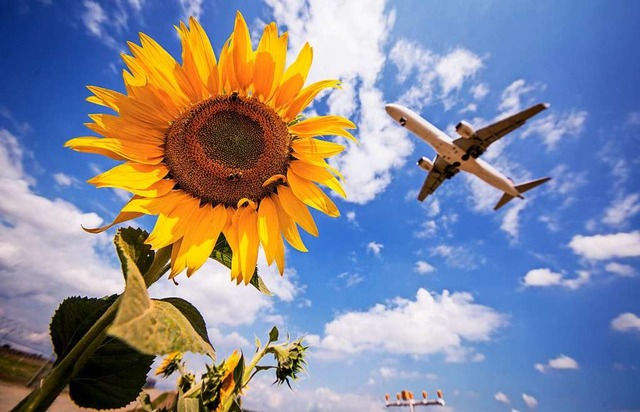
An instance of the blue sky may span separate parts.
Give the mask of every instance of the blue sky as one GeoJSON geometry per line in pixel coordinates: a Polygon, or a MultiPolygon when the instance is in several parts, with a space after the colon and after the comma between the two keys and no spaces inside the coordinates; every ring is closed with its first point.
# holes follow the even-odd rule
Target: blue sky
{"type": "MultiPolygon", "coordinates": [[[[450,411],[640,411],[640,262],[640,192],[637,169],[640,126],[638,25],[640,5],[634,2],[514,2],[358,1],[354,0],[235,2],[192,1],[156,2],[141,0],[101,1],[21,1],[0,4],[0,217],[0,327],[19,325],[18,341],[48,353],[47,323],[57,303],[69,295],[100,296],[123,288],[108,234],[94,236],[82,232],[79,224],[94,225],[112,219],[126,199],[126,193],[92,187],[83,181],[115,164],[101,157],[75,153],[62,147],[69,138],[91,134],[82,124],[101,108],[86,102],[88,84],[123,91],[119,54],[140,30],[150,35],[178,59],[181,47],[172,26],[189,15],[198,16],[217,52],[231,31],[235,12],[241,10],[255,34],[270,20],[290,32],[290,58],[308,40],[314,48],[314,63],[309,80],[340,78],[344,89],[321,97],[310,110],[347,116],[358,125],[359,146],[352,145],[335,163],[346,175],[349,200],[335,199],[343,215],[337,219],[315,214],[321,237],[304,237],[310,253],[287,250],[287,272],[281,280],[273,268],[261,268],[275,297],[260,296],[254,289],[232,286],[224,269],[212,262],[177,287],[167,281],[152,287],[153,296],[182,296],[202,310],[218,353],[223,357],[238,345],[250,354],[254,334],[263,337],[274,323],[294,336],[305,333],[314,347],[308,375],[295,385],[295,392],[271,387],[269,378],[253,383],[245,404],[258,410],[383,410],[383,393],[443,389],[450,411]],[[473,178],[460,175],[444,185],[422,205],[414,199],[425,176],[414,161],[435,152],[392,122],[383,110],[386,102],[404,103],[447,132],[462,118],[478,127],[543,100],[552,107],[492,147],[483,157],[516,181],[552,175],[552,181],[495,213],[491,209],[501,194],[473,178]]],[[[152,218],[138,223],[150,229],[152,218]]]]}

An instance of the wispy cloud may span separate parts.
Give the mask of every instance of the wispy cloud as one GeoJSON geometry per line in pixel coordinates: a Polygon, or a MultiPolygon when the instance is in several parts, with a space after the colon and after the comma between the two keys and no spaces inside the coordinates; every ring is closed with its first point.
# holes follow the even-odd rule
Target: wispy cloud
{"type": "Polygon", "coordinates": [[[180,7],[181,9],[182,15],[181,17],[183,21],[187,21],[189,17],[193,16],[195,18],[199,20],[203,13],[203,0],[179,0],[180,7]]]}
{"type": "Polygon", "coordinates": [[[506,404],[508,404],[510,403],[510,399],[509,398],[505,393],[501,392],[496,392],[498,393],[494,394],[494,399],[499,402],[506,404]]]}
{"type": "MultiPolygon", "coordinates": [[[[419,43],[410,41],[406,39],[400,39],[394,45],[389,54],[391,60],[398,70],[397,79],[399,83],[404,84],[407,80],[412,79],[413,85],[400,97],[399,102],[410,107],[419,112],[427,105],[433,103],[436,99],[442,102],[447,111],[457,103],[457,95],[462,88],[483,66],[482,58],[466,48],[457,48],[444,55],[439,55],[423,47],[419,43]]],[[[487,85],[474,85],[470,92],[480,100],[488,91],[487,85]]]]}
{"type": "Polygon", "coordinates": [[[377,257],[381,257],[381,253],[384,246],[383,244],[375,242],[376,241],[372,241],[367,244],[367,251],[371,252],[377,257]]]}
{"type": "Polygon", "coordinates": [[[435,271],[436,269],[431,265],[425,261],[421,260],[415,263],[414,267],[414,271],[419,274],[427,274],[435,271]]]}
{"type": "Polygon", "coordinates": [[[548,151],[552,151],[564,137],[577,137],[582,133],[587,119],[587,111],[573,110],[567,113],[559,114],[553,113],[542,118],[532,121],[530,125],[522,133],[523,138],[533,135],[540,136],[548,151]]]}
{"type": "Polygon", "coordinates": [[[529,409],[535,409],[538,405],[538,401],[534,396],[523,393],[522,398],[525,403],[529,409]]]}
{"type": "Polygon", "coordinates": [[[631,218],[640,212],[640,194],[635,193],[624,196],[621,196],[613,200],[609,207],[605,210],[604,217],[602,221],[606,224],[614,227],[625,226],[631,218]]]}

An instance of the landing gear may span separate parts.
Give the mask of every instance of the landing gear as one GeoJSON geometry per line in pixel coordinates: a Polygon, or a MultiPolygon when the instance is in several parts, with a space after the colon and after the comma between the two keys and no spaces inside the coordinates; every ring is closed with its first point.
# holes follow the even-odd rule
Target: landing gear
{"type": "Polygon", "coordinates": [[[444,169],[443,174],[446,179],[450,179],[456,175],[459,171],[460,163],[458,162],[454,162],[453,164],[447,165],[444,169]]]}
{"type": "Polygon", "coordinates": [[[485,151],[480,147],[476,145],[475,145],[470,147],[462,157],[462,160],[467,161],[470,157],[477,158],[485,151]]]}

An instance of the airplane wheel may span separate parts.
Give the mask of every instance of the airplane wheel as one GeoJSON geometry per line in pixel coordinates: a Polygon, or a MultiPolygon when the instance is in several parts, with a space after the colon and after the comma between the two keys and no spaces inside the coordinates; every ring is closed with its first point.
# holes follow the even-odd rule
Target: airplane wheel
{"type": "Polygon", "coordinates": [[[468,154],[464,154],[462,157],[462,160],[465,161],[469,160],[470,156],[468,154]]]}

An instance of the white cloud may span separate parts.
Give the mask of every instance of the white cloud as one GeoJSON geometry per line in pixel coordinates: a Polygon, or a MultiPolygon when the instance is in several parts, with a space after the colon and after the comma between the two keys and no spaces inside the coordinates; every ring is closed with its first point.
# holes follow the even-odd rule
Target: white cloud
{"type": "Polygon", "coordinates": [[[510,207],[504,215],[501,224],[500,228],[510,236],[512,241],[517,241],[519,234],[519,230],[520,226],[519,219],[520,212],[526,207],[528,201],[527,200],[519,202],[510,207]]]}
{"type": "Polygon", "coordinates": [[[603,223],[614,227],[625,225],[629,219],[637,214],[640,210],[640,194],[636,193],[615,199],[610,206],[606,209],[604,218],[603,219],[603,223]]]}
{"type": "Polygon", "coordinates": [[[130,0],[128,1],[130,5],[136,12],[140,12],[141,11],[143,6],[144,6],[145,0],[130,0]]]}
{"type": "Polygon", "coordinates": [[[537,407],[538,406],[538,402],[536,398],[532,396],[525,393],[522,393],[522,398],[525,403],[529,409],[533,409],[537,407]]]}
{"type": "Polygon", "coordinates": [[[546,365],[539,363],[535,364],[534,367],[537,370],[542,373],[546,373],[549,369],[566,370],[578,370],[579,366],[578,362],[574,359],[568,356],[562,354],[557,357],[548,361],[546,365]]]}
{"type": "Polygon", "coordinates": [[[483,65],[480,57],[466,49],[458,48],[439,59],[435,66],[435,70],[438,75],[443,94],[445,96],[454,91],[460,90],[465,80],[471,78],[483,65]]]}
{"type": "Polygon", "coordinates": [[[345,283],[345,287],[348,288],[355,286],[359,284],[363,281],[364,281],[364,276],[358,273],[347,272],[343,272],[336,277],[339,279],[343,279],[345,283]]]}
{"type": "Polygon", "coordinates": [[[335,391],[326,387],[320,387],[313,389],[307,387],[306,382],[299,382],[295,387],[295,391],[290,390],[286,385],[272,385],[273,379],[266,372],[251,381],[251,385],[246,391],[246,395],[243,399],[243,406],[250,410],[296,412],[303,411],[326,412],[349,412],[353,411],[374,412],[379,412],[382,404],[380,399],[369,395],[335,391]]]}
{"type": "Polygon", "coordinates": [[[213,344],[217,352],[229,352],[236,348],[249,348],[250,342],[245,338],[238,333],[234,331],[230,333],[222,333],[219,329],[215,328],[208,328],[208,332],[210,340],[213,344]]]}
{"type": "Polygon", "coordinates": [[[376,257],[380,257],[381,256],[381,252],[384,247],[384,245],[380,243],[376,243],[375,241],[372,241],[367,244],[367,250],[372,252],[376,257]]]}
{"type": "Polygon", "coordinates": [[[428,220],[420,225],[420,229],[413,234],[418,238],[427,238],[432,237],[436,234],[438,226],[436,220],[428,220]]]}
{"type": "Polygon", "coordinates": [[[561,284],[562,274],[553,272],[550,269],[544,268],[530,270],[524,277],[523,282],[525,286],[535,286],[542,287],[561,284]]]}
{"type": "Polygon", "coordinates": [[[588,112],[572,110],[571,112],[560,115],[553,113],[545,117],[534,121],[520,134],[524,138],[533,135],[537,135],[541,137],[549,152],[553,150],[560,141],[566,136],[577,136],[581,134],[584,128],[588,112]]]}
{"type": "Polygon", "coordinates": [[[574,290],[588,283],[591,278],[591,273],[587,271],[581,270],[577,271],[577,277],[573,278],[565,278],[563,274],[554,272],[547,268],[532,269],[524,276],[523,283],[525,287],[538,287],[561,286],[574,290]]]}
{"type": "Polygon", "coordinates": [[[615,262],[609,262],[605,267],[605,271],[612,273],[625,277],[634,277],[636,272],[632,266],[615,262]]]}
{"type": "Polygon", "coordinates": [[[528,85],[525,80],[519,78],[504,89],[501,96],[501,101],[497,109],[501,111],[499,117],[505,117],[516,113],[520,111],[524,108],[522,103],[523,95],[525,95],[541,89],[543,87],[539,85],[528,85]]]}
{"type": "Polygon", "coordinates": [[[398,297],[385,304],[378,304],[365,312],[348,312],[340,315],[325,326],[324,336],[318,343],[318,356],[328,358],[341,358],[348,355],[363,352],[379,352],[424,356],[441,353],[445,355],[447,361],[461,362],[472,360],[477,353],[469,344],[489,341],[496,330],[507,325],[507,316],[489,307],[475,303],[472,295],[464,292],[449,293],[446,289],[441,295],[419,288],[415,301],[398,297]]]}
{"type": "Polygon", "coordinates": [[[488,94],[490,90],[488,84],[486,83],[480,83],[471,87],[470,92],[474,99],[477,100],[481,100],[488,94]]]}
{"type": "Polygon", "coordinates": [[[619,315],[611,321],[611,328],[616,331],[621,332],[640,332],[640,317],[632,313],[628,312],[619,315]]]}
{"type": "Polygon", "coordinates": [[[427,262],[421,260],[417,262],[416,262],[414,267],[414,271],[420,274],[425,274],[430,273],[435,271],[435,268],[427,262]]]}
{"type": "Polygon", "coordinates": [[[114,23],[115,19],[112,20],[107,14],[100,4],[91,0],[86,0],[83,2],[84,8],[81,17],[84,26],[90,34],[98,38],[106,45],[116,50],[119,50],[119,46],[113,37],[108,32],[107,26],[114,23]]]}
{"type": "MultiPolygon", "coordinates": [[[[251,324],[258,319],[268,323],[282,323],[283,319],[275,310],[275,299],[262,294],[252,286],[237,285],[230,281],[229,270],[220,264],[210,260],[195,275],[188,279],[184,276],[180,276],[176,279],[180,285],[176,286],[166,278],[160,281],[150,287],[150,294],[155,297],[174,296],[179,296],[189,301],[201,311],[209,326],[220,325],[229,325],[234,326],[251,324]]],[[[279,300],[285,302],[292,302],[303,289],[296,284],[297,275],[294,268],[285,268],[285,276],[280,276],[275,265],[267,266],[263,251],[259,251],[258,270],[266,285],[279,300]]]]}
{"type": "Polygon", "coordinates": [[[182,12],[182,19],[186,22],[191,15],[198,20],[199,20],[203,12],[202,3],[203,5],[203,0],[179,0],[180,7],[182,12]]]}
{"type": "Polygon", "coordinates": [[[350,211],[346,213],[346,215],[347,221],[351,223],[355,223],[356,221],[356,214],[354,211],[350,211]]]}
{"type": "Polygon", "coordinates": [[[510,400],[506,394],[502,392],[496,392],[498,393],[494,394],[494,399],[499,402],[506,404],[510,404],[510,400]]]}
{"type": "Polygon", "coordinates": [[[375,88],[360,88],[358,95],[361,106],[358,127],[358,133],[361,138],[359,146],[348,142],[348,150],[331,162],[336,167],[342,172],[346,179],[345,186],[348,196],[348,201],[360,204],[364,204],[374,199],[378,194],[382,193],[391,182],[391,171],[402,167],[406,163],[406,159],[413,149],[413,143],[409,140],[406,130],[395,125],[393,121],[384,110],[384,99],[381,92],[375,88]]]}
{"type": "Polygon", "coordinates": [[[35,180],[24,172],[22,161],[24,152],[15,137],[5,130],[0,130],[0,169],[4,170],[0,181],[0,214],[2,218],[0,226],[0,280],[5,291],[13,291],[4,301],[6,315],[18,319],[29,319],[32,325],[45,326],[40,324],[43,320],[42,313],[52,313],[55,306],[65,297],[72,295],[103,295],[120,291],[123,286],[122,275],[102,257],[102,251],[111,249],[109,238],[105,235],[92,235],[83,231],[81,226],[94,227],[101,223],[102,219],[94,213],[84,213],[72,204],[60,199],[53,200],[37,195],[33,189],[35,180]]]}
{"type": "Polygon", "coordinates": [[[54,173],[53,176],[54,179],[57,184],[62,187],[79,186],[80,182],[74,177],[65,174],[61,172],[57,173],[54,173]]]}
{"type": "Polygon", "coordinates": [[[486,263],[486,259],[477,255],[469,249],[462,246],[453,246],[445,244],[441,244],[430,248],[429,251],[431,256],[438,256],[444,258],[447,265],[451,267],[472,270],[486,263]]]}
{"type": "MultiPolygon", "coordinates": [[[[472,78],[483,65],[481,58],[469,50],[462,48],[458,48],[442,56],[424,48],[420,44],[400,38],[394,45],[389,54],[391,60],[398,70],[397,81],[404,84],[409,78],[413,77],[413,84],[402,95],[399,99],[399,103],[410,107],[419,112],[427,105],[432,103],[436,93],[447,111],[456,103],[456,96],[466,81],[472,78]]],[[[486,91],[479,85],[471,91],[475,95],[481,95],[486,91]]]]}
{"type": "Polygon", "coordinates": [[[473,103],[470,103],[458,112],[461,114],[470,112],[471,113],[478,111],[477,110],[477,104],[473,103]]]}
{"type": "Polygon", "coordinates": [[[597,235],[589,236],[577,235],[573,237],[568,246],[577,254],[588,259],[595,260],[606,260],[621,257],[633,257],[640,256],[640,231],[635,231],[626,233],[624,232],[606,235],[597,235]]]}
{"type": "Polygon", "coordinates": [[[378,369],[373,373],[377,376],[379,376],[386,380],[407,379],[435,380],[439,377],[436,374],[430,373],[425,373],[417,371],[398,370],[397,368],[384,366],[378,369]]]}

